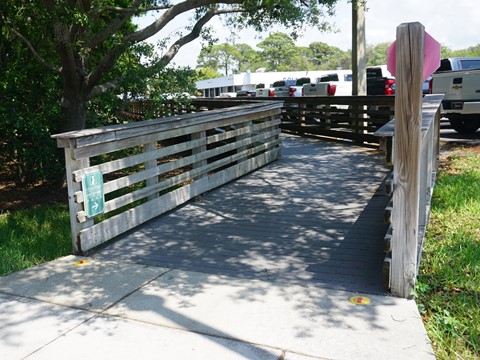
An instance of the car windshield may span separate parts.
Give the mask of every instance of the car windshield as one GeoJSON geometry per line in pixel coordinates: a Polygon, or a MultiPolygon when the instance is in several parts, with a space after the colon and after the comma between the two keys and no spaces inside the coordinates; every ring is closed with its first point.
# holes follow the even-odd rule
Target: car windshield
{"type": "Polygon", "coordinates": [[[340,81],[339,80],[338,74],[329,74],[321,77],[319,82],[340,81]]]}
{"type": "Polygon", "coordinates": [[[311,79],[309,78],[301,78],[296,80],[296,86],[300,86],[306,84],[311,83],[311,79]]]}

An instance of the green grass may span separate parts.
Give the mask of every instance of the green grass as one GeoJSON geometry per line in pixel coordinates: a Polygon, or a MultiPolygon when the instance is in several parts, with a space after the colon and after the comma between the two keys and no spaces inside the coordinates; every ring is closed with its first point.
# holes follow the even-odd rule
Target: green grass
{"type": "Polygon", "coordinates": [[[13,212],[0,213],[0,275],[5,275],[10,273],[37,265],[46,261],[52,260],[59,257],[71,254],[72,250],[70,232],[69,215],[67,206],[46,206],[25,210],[20,210],[13,212]]]}
{"type": "Polygon", "coordinates": [[[429,336],[432,342],[438,359],[480,359],[480,183],[480,153],[466,148],[445,159],[435,186],[430,221],[425,242],[417,288],[417,302],[429,336]]]}

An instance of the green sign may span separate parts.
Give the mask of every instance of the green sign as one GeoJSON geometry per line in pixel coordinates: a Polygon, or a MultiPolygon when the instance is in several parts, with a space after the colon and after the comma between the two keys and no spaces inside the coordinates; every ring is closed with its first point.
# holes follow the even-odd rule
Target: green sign
{"type": "Polygon", "coordinates": [[[102,173],[99,171],[93,173],[85,174],[82,179],[82,186],[84,197],[84,207],[87,217],[91,217],[95,216],[104,212],[105,203],[104,196],[104,192],[103,177],[102,173]]]}

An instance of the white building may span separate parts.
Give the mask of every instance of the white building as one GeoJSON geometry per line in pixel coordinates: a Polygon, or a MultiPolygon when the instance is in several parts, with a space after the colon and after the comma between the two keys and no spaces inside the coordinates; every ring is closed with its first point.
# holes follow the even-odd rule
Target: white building
{"type": "Polygon", "coordinates": [[[320,70],[318,71],[299,71],[277,72],[253,72],[248,71],[243,73],[200,81],[196,82],[197,89],[203,92],[203,97],[214,97],[229,93],[232,94],[242,90],[254,90],[257,85],[264,84],[258,87],[270,87],[273,82],[281,80],[293,80],[304,77],[310,77],[313,83],[317,83],[317,78],[323,75],[333,73],[339,73],[351,74],[351,70],[320,70]]]}

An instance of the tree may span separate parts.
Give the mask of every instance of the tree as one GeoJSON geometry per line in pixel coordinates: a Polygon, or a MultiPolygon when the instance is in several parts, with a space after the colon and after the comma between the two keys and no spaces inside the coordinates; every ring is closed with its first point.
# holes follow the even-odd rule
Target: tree
{"type": "Polygon", "coordinates": [[[221,43],[223,44],[212,45],[201,50],[197,61],[198,67],[214,69],[221,72],[225,75],[236,73],[244,72],[248,70],[253,70],[265,66],[265,62],[260,53],[247,44],[240,43],[236,44],[221,43]]]}
{"type": "Polygon", "coordinates": [[[257,45],[262,50],[261,55],[266,63],[268,71],[286,71],[291,70],[290,64],[291,60],[296,54],[296,46],[293,40],[289,35],[279,32],[271,34],[264,40],[257,45]]]}
{"type": "Polygon", "coordinates": [[[238,72],[245,72],[248,70],[254,71],[259,68],[265,67],[265,63],[259,52],[253,49],[250,45],[246,44],[239,43],[234,45],[237,50],[238,58],[237,60],[238,64],[238,72]]]}
{"type": "Polygon", "coordinates": [[[393,40],[392,42],[385,42],[377,44],[373,46],[368,46],[367,49],[367,65],[370,66],[378,65],[382,65],[387,63],[387,51],[388,47],[392,44],[393,40]]]}
{"type": "Polygon", "coordinates": [[[453,50],[447,49],[449,50],[446,57],[476,57],[480,56],[480,44],[476,44],[478,45],[467,47],[469,48],[457,50],[453,50]]]}
{"type": "Polygon", "coordinates": [[[313,42],[308,45],[311,52],[310,59],[313,65],[317,68],[330,61],[332,56],[338,53],[339,49],[331,46],[323,42],[313,42]]]}
{"type": "Polygon", "coordinates": [[[236,47],[230,44],[226,43],[216,45],[212,45],[208,47],[201,50],[197,62],[198,66],[210,68],[222,71],[225,76],[233,73],[237,69],[238,65],[239,53],[236,47]]]}
{"type": "Polygon", "coordinates": [[[315,69],[322,70],[334,69],[339,67],[347,69],[351,67],[351,59],[347,59],[347,56],[351,56],[351,53],[344,51],[337,47],[331,46],[325,43],[321,42],[312,42],[309,46],[311,53],[310,61],[312,62],[315,69]]]}
{"type": "Polygon", "coordinates": [[[204,80],[216,78],[223,76],[215,69],[210,68],[206,67],[208,68],[197,68],[197,81],[200,80],[204,80]]]}
{"type": "MultiPolygon", "coordinates": [[[[125,74],[119,71],[118,63],[127,60],[125,55],[136,53],[131,48],[156,34],[179,15],[186,13],[192,14],[193,23],[187,25],[183,34],[170,45],[165,53],[151,66],[164,67],[170,63],[181,47],[199,37],[207,24],[214,16],[224,16],[228,24],[238,27],[251,26],[258,30],[266,29],[274,23],[281,23],[294,31],[302,28],[303,23],[320,27],[325,25],[324,14],[333,12],[333,7],[337,0],[282,0],[278,1],[262,0],[187,0],[171,3],[166,0],[31,0],[27,2],[19,2],[12,0],[4,0],[0,12],[2,34],[9,37],[13,36],[31,51],[32,57],[59,77],[62,83],[62,94],[61,105],[64,115],[63,130],[82,129],[86,127],[88,102],[93,98],[107,91],[118,87],[119,82],[124,80],[125,74]],[[157,13],[155,21],[143,29],[136,29],[131,22],[133,17],[152,12],[157,13]],[[39,34],[36,41],[31,39],[29,31],[25,31],[25,21],[39,34]]],[[[141,64],[137,63],[134,69],[139,70],[141,64]]]]}
{"type": "MultiPolygon", "coordinates": [[[[55,179],[61,174],[63,161],[61,152],[57,150],[55,142],[50,139],[50,133],[56,131],[61,127],[62,115],[59,103],[62,85],[59,77],[54,72],[44,71],[45,67],[37,62],[31,60],[31,54],[28,49],[15,39],[14,35],[6,30],[3,16],[13,17],[11,13],[14,1],[6,0],[0,6],[1,15],[0,22],[0,132],[2,136],[0,140],[0,170],[6,169],[18,185],[35,180],[44,179],[55,179]]],[[[44,34],[32,28],[33,19],[25,18],[18,26],[31,39],[32,43],[38,44],[44,41],[45,47],[38,51],[44,59],[53,59],[50,50],[52,45],[43,39],[44,34]]],[[[44,18],[40,17],[34,22],[40,24],[44,23],[44,18]]],[[[17,15],[21,17],[21,12],[17,15]]]]}

